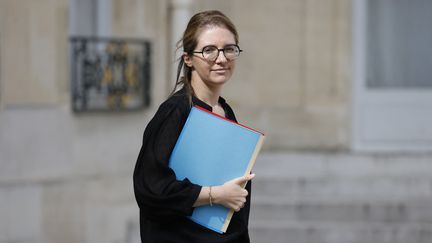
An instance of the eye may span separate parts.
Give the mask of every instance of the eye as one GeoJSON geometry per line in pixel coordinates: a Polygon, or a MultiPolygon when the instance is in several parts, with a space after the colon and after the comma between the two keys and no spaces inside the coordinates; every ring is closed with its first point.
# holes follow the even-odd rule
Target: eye
{"type": "Polygon", "coordinates": [[[210,54],[214,53],[217,49],[216,47],[212,46],[208,46],[204,47],[202,51],[203,51],[203,54],[210,54]]]}
{"type": "Polygon", "coordinates": [[[228,54],[234,54],[238,52],[238,47],[234,45],[229,45],[224,48],[224,52],[228,54]]]}

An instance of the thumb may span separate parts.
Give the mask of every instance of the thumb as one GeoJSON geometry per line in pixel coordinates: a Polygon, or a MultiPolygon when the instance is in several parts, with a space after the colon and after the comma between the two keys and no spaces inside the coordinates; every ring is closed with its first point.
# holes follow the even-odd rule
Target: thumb
{"type": "Polygon", "coordinates": [[[236,179],[235,178],[235,183],[239,185],[240,185],[247,182],[248,181],[252,180],[255,176],[255,174],[250,174],[248,175],[247,175],[240,177],[236,179]]]}

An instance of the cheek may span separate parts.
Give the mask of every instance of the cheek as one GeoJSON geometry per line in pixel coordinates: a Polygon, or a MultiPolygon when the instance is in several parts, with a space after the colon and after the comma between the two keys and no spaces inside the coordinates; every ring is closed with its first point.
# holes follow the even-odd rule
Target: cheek
{"type": "Polygon", "coordinates": [[[233,62],[229,64],[230,74],[232,75],[234,73],[235,67],[236,67],[235,62],[233,62]]]}
{"type": "Polygon", "coordinates": [[[198,61],[199,62],[194,62],[193,67],[193,69],[199,72],[204,74],[205,73],[209,73],[210,71],[210,66],[208,64],[198,61]]]}

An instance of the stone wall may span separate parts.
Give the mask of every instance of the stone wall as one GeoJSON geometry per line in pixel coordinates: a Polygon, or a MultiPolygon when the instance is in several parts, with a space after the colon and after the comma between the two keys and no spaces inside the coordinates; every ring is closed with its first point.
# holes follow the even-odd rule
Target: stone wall
{"type": "MultiPolygon", "coordinates": [[[[276,242],[286,237],[303,242],[319,242],[321,235],[338,240],[321,242],[379,242],[403,242],[391,240],[407,231],[407,237],[414,233],[415,242],[423,242],[431,233],[423,228],[431,226],[428,208],[405,202],[401,205],[412,212],[412,224],[405,225],[403,220],[387,222],[384,214],[399,216],[403,209],[389,202],[381,209],[373,204],[378,200],[396,195],[405,200],[411,197],[421,203],[429,201],[431,196],[428,155],[405,157],[403,163],[393,163],[394,156],[377,165],[375,156],[337,155],[329,159],[325,153],[284,155],[273,155],[272,150],[344,150],[350,147],[350,62],[351,0],[277,0],[265,1],[198,0],[189,2],[192,13],[204,9],[220,9],[233,19],[240,33],[240,44],[245,51],[238,61],[236,74],[223,92],[235,109],[240,121],[263,131],[268,135],[262,159],[258,160],[255,205],[256,215],[251,221],[251,235],[258,241],[276,242]],[[379,238],[360,238],[364,228],[355,229],[356,217],[364,218],[370,214],[365,204],[377,212],[382,228],[376,235],[371,227],[366,232],[379,238]],[[256,218],[263,214],[277,214],[278,207],[284,211],[282,220],[292,234],[288,234],[270,222],[273,218],[256,218]],[[271,200],[278,191],[288,193],[288,197],[271,200]],[[326,220],[342,215],[338,221],[326,228],[326,220]],[[354,231],[339,232],[338,227],[345,225],[354,231]],[[356,196],[351,204],[343,204],[352,193],[356,196]],[[315,193],[316,202],[307,201],[310,192],[315,193]],[[335,193],[340,196],[327,204],[326,197],[332,197],[335,193]],[[298,213],[301,217],[297,225],[292,223],[298,213]],[[333,214],[340,205],[345,212],[333,214]],[[310,222],[307,217],[316,213],[316,217],[310,222]],[[395,223],[402,223],[400,228],[393,227],[395,223]],[[296,203],[295,199],[307,200],[296,203]],[[415,178],[409,174],[416,171],[415,178]],[[369,193],[368,187],[375,188],[369,193]]],[[[68,40],[69,0],[0,0],[0,243],[100,243],[123,243],[138,242],[138,211],[132,189],[132,172],[139,149],[144,128],[160,102],[167,96],[173,83],[170,77],[173,54],[170,37],[172,13],[175,1],[161,0],[113,0],[112,29],[113,36],[147,38],[153,41],[152,106],[147,110],[129,113],[96,113],[74,114],[70,107],[68,40]]]]}
{"type": "MultiPolygon", "coordinates": [[[[350,135],[350,48],[351,14],[349,1],[336,0],[308,1],[297,0],[265,2],[264,1],[191,1],[191,13],[205,9],[220,9],[230,16],[238,28],[240,35],[240,43],[244,51],[238,61],[235,75],[223,92],[238,114],[240,121],[264,131],[269,138],[265,145],[265,149],[300,149],[335,150],[349,148],[350,135]]],[[[68,105],[69,100],[68,53],[68,2],[47,0],[31,1],[14,1],[2,0],[4,6],[2,44],[2,93],[0,103],[2,107],[22,105],[68,105]]],[[[172,12],[169,1],[135,0],[121,1],[113,0],[112,29],[113,37],[139,37],[153,40],[153,76],[152,91],[154,108],[167,96],[174,82],[170,79],[170,68],[174,67],[172,40],[168,40],[170,28],[169,16],[172,12]]]]}
{"type": "MultiPolygon", "coordinates": [[[[0,243],[115,242],[138,242],[138,211],[132,190],[132,173],[141,143],[143,130],[148,121],[150,114],[154,113],[154,107],[144,111],[126,113],[95,113],[77,114],[72,112],[69,103],[69,48],[68,41],[69,1],[45,0],[29,1],[0,0],[0,227],[0,243]]],[[[147,22],[150,32],[142,31],[129,36],[153,39],[153,51],[164,57],[164,38],[158,35],[165,34],[164,13],[167,9],[164,1],[136,1],[140,4],[149,4],[152,10],[146,9],[152,22],[147,22]]],[[[154,100],[162,100],[165,95],[165,71],[161,65],[154,65],[153,78],[154,100]]],[[[126,37],[127,33],[118,31],[130,23],[120,19],[131,18],[134,23],[143,20],[137,17],[142,13],[136,12],[136,16],[117,13],[113,32],[119,37],[126,37]]],[[[142,29],[142,25],[136,25],[126,30],[131,31],[142,29]]],[[[161,62],[161,57],[156,57],[154,62],[161,62]]],[[[116,11],[120,11],[118,0],[116,11]]]]}
{"type": "Polygon", "coordinates": [[[237,27],[240,35],[240,44],[244,51],[238,60],[236,74],[223,91],[236,110],[241,121],[259,128],[265,132],[269,139],[265,142],[265,149],[296,149],[337,150],[349,148],[350,114],[351,34],[351,1],[341,0],[326,0],[254,1],[240,0],[238,1],[199,1],[195,10],[218,8],[230,16],[237,27]]]}
{"type": "Polygon", "coordinates": [[[50,105],[56,105],[62,102],[62,97],[67,91],[68,68],[67,55],[68,51],[67,34],[68,14],[67,1],[43,0],[33,1],[25,0],[19,1],[1,0],[1,20],[0,25],[1,37],[1,92],[0,103],[2,107],[50,105]]]}

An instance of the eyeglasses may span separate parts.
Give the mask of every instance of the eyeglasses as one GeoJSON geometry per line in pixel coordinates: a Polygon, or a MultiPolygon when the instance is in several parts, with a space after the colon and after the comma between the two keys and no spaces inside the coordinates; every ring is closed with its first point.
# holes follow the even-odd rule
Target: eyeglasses
{"type": "Polygon", "coordinates": [[[219,55],[219,52],[222,51],[226,59],[230,61],[235,59],[239,56],[242,51],[238,45],[232,44],[228,45],[221,49],[219,49],[215,46],[211,45],[203,47],[202,51],[195,51],[192,53],[201,53],[204,59],[205,59],[212,62],[216,61],[219,55]]]}

